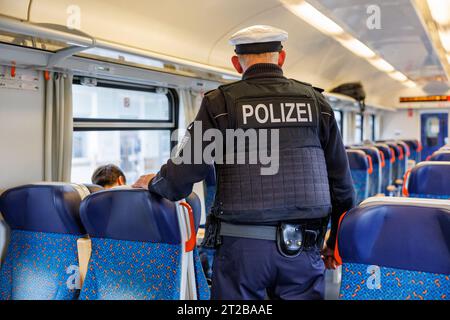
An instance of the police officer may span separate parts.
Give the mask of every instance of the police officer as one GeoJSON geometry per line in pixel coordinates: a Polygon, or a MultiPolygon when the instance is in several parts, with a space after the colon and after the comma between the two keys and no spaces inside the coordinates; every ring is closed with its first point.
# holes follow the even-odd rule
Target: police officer
{"type": "MultiPolygon", "coordinates": [[[[277,144],[279,167],[275,174],[262,175],[262,164],[215,163],[217,182],[215,202],[207,223],[206,244],[217,248],[213,266],[212,299],[324,299],[324,268],[334,269],[337,265],[334,256],[334,250],[339,217],[354,206],[354,192],[346,154],[332,109],[321,94],[322,90],[313,87],[309,84],[285,78],[281,69],[287,56],[281,43],[289,38],[287,32],[273,27],[257,25],[239,31],[231,37],[230,43],[235,46],[236,55],[231,58],[236,71],[243,74],[241,81],[221,86],[205,95],[196,120],[202,124],[201,133],[189,126],[189,139],[184,139],[181,151],[188,146],[192,149],[194,144],[202,139],[201,134],[212,127],[224,132],[228,129],[259,130],[278,130],[278,141],[267,142],[277,144]],[[331,230],[325,246],[323,242],[331,214],[331,230]]],[[[177,164],[169,159],[157,175],[142,176],[134,186],[147,188],[151,191],[171,200],[182,199],[192,192],[193,184],[202,180],[208,175],[210,163],[177,164]]]]}

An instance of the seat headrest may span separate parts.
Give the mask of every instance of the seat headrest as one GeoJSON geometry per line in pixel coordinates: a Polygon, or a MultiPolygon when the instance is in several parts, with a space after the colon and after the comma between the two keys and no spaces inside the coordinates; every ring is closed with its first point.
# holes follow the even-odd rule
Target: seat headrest
{"type": "Polygon", "coordinates": [[[371,198],[346,214],[341,222],[338,237],[339,254],[344,262],[383,266],[401,269],[434,273],[450,274],[450,216],[450,201],[442,200],[395,198],[371,198]]]}
{"type": "Polygon", "coordinates": [[[445,161],[450,162],[450,151],[438,151],[431,156],[430,161],[445,161]]]}
{"type": "Polygon", "coordinates": [[[370,146],[365,146],[361,147],[357,147],[353,148],[356,150],[360,150],[364,152],[372,158],[373,165],[374,164],[379,164],[381,161],[379,152],[377,148],[370,146]]]}
{"type": "Polygon", "coordinates": [[[368,170],[369,168],[369,163],[367,157],[367,156],[363,151],[359,150],[346,150],[349,163],[351,170],[368,170]]]}
{"type": "Polygon", "coordinates": [[[180,229],[177,216],[177,212],[175,203],[151,193],[146,190],[138,189],[109,189],[111,190],[100,191],[89,196],[82,202],[80,210],[81,219],[89,235],[95,238],[104,238],[120,240],[161,243],[177,244],[181,243],[180,229]]]}
{"type": "Polygon", "coordinates": [[[376,144],[375,147],[380,150],[384,154],[386,162],[386,163],[390,163],[391,158],[392,160],[393,155],[390,148],[387,144],[376,144]]]}
{"type": "Polygon", "coordinates": [[[11,229],[38,232],[82,235],[86,233],[80,219],[79,212],[80,203],[84,197],[88,195],[88,191],[82,186],[74,184],[58,183],[44,183],[40,184],[33,184],[21,186],[7,190],[0,197],[0,210],[5,220],[11,229]]]}
{"type": "Polygon", "coordinates": [[[409,194],[426,195],[439,195],[450,196],[450,162],[437,162],[422,162],[412,169],[407,183],[407,187],[409,194]]]}

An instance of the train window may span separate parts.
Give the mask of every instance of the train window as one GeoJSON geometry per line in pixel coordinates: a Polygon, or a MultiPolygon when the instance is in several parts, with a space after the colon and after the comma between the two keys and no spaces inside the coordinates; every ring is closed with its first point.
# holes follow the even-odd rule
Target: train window
{"type": "Polygon", "coordinates": [[[370,138],[372,141],[376,141],[376,115],[370,115],[369,122],[369,126],[371,130],[371,134],[370,138]]]}
{"type": "Polygon", "coordinates": [[[94,85],[83,85],[83,80],[75,77],[73,85],[73,101],[74,125],[72,171],[71,181],[79,183],[85,183],[90,182],[92,173],[98,166],[110,163],[115,164],[122,168],[129,183],[134,182],[141,174],[157,171],[164,162],[170,157],[171,141],[171,133],[176,127],[175,114],[177,97],[175,92],[171,90],[112,82],[101,80],[94,81],[94,85]]]}
{"type": "Polygon", "coordinates": [[[355,117],[355,134],[354,139],[356,144],[362,143],[364,138],[363,137],[363,126],[364,116],[360,114],[356,114],[355,117]]]}
{"type": "Polygon", "coordinates": [[[334,110],[335,119],[337,123],[339,130],[341,133],[342,136],[343,124],[343,112],[339,110],[334,110]]]}
{"type": "Polygon", "coordinates": [[[72,181],[80,183],[90,182],[91,176],[93,172],[98,166],[110,163],[117,165],[123,170],[129,183],[136,181],[139,176],[144,173],[156,172],[160,167],[170,156],[170,131],[166,130],[116,130],[114,131],[78,131],[74,132],[74,141],[81,141],[82,143],[74,143],[73,149],[72,170],[72,181]]]}
{"type": "Polygon", "coordinates": [[[90,86],[74,84],[73,89],[73,110],[74,118],[112,120],[170,120],[170,108],[167,95],[164,93],[151,92],[101,86],[90,86]]]}

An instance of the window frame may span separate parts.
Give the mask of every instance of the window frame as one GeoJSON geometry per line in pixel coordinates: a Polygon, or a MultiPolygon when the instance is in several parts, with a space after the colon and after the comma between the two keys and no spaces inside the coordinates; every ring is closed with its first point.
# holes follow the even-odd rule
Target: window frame
{"type": "Polygon", "coordinates": [[[360,142],[357,143],[363,144],[364,142],[364,124],[365,118],[364,114],[360,113],[355,113],[355,121],[354,119],[355,127],[354,125],[355,139],[356,137],[356,130],[359,129],[360,129],[360,142]],[[357,123],[356,119],[359,115],[361,118],[360,125],[359,127],[355,124],[357,123]]]}
{"type": "MultiPolygon", "coordinates": [[[[335,113],[339,113],[340,115],[340,121],[336,123],[338,123],[338,128],[340,132],[341,136],[342,137],[343,137],[344,131],[344,114],[343,110],[337,109],[333,109],[334,114],[335,113]]],[[[335,117],[334,117],[335,119],[337,118],[335,117]]]]}
{"type": "MultiPolygon", "coordinates": [[[[98,78],[88,77],[96,80],[97,83],[95,87],[100,87],[127,90],[136,91],[156,93],[160,89],[167,90],[166,97],[167,95],[169,106],[169,120],[156,120],[146,119],[142,120],[138,119],[116,119],[94,118],[87,118],[73,117],[73,131],[118,131],[141,130],[170,130],[171,135],[178,128],[179,100],[178,94],[176,90],[171,88],[153,86],[98,78]]],[[[74,76],[72,85],[82,85],[81,80],[82,76],[74,76]]]]}
{"type": "Polygon", "coordinates": [[[372,124],[371,122],[372,130],[372,141],[376,141],[376,124],[377,116],[374,114],[372,114],[371,116],[372,124]]]}

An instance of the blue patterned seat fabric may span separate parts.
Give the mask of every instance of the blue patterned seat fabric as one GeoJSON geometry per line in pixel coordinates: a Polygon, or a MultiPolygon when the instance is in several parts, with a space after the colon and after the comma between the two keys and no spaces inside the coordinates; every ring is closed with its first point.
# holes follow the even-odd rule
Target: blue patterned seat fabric
{"type": "Polygon", "coordinates": [[[92,254],[89,264],[88,271],[80,299],[91,300],[174,300],[179,299],[181,275],[180,257],[181,245],[119,240],[92,238],[92,254]]]}
{"type": "Polygon", "coordinates": [[[0,272],[0,300],[74,300],[78,298],[80,286],[79,281],[77,249],[76,242],[79,237],[74,235],[66,235],[13,230],[11,234],[11,244],[8,249],[8,253],[0,272]]]}
{"type": "Polygon", "coordinates": [[[412,169],[409,178],[407,187],[410,197],[442,199],[450,199],[450,162],[422,162],[412,169]]]}
{"type": "MultiPolygon", "coordinates": [[[[84,224],[92,239],[92,253],[85,281],[82,290],[80,298],[86,300],[151,300],[180,299],[181,271],[181,260],[182,248],[175,203],[158,197],[144,190],[122,190],[101,191],[86,198],[81,207],[81,216],[84,224]]],[[[198,298],[209,299],[209,289],[202,271],[198,253],[194,250],[194,256],[197,286],[198,298]]],[[[199,201],[190,197],[188,201],[197,213],[199,201]]],[[[196,227],[198,227],[199,219],[196,214],[196,227]]]]}
{"type": "Polygon", "coordinates": [[[355,189],[356,193],[357,203],[359,203],[368,198],[369,194],[369,172],[368,174],[369,166],[367,155],[363,151],[359,150],[346,150],[349,161],[350,168],[355,189]]]}
{"type": "Polygon", "coordinates": [[[382,176],[381,159],[379,154],[379,150],[374,147],[370,146],[365,146],[361,147],[355,147],[354,149],[360,150],[364,151],[367,155],[371,157],[372,160],[373,170],[372,174],[369,175],[369,192],[368,196],[374,196],[381,193],[381,182],[382,176]]]}
{"type": "Polygon", "coordinates": [[[358,170],[351,170],[351,173],[356,193],[356,200],[358,204],[360,203],[369,197],[369,176],[367,172],[368,171],[358,170]]]}
{"type": "Polygon", "coordinates": [[[340,298],[347,300],[409,300],[450,300],[450,239],[447,232],[450,228],[450,203],[435,199],[436,203],[425,200],[415,199],[413,203],[407,204],[403,199],[388,198],[394,200],[388,201],[381,199],[365,203],[347,213],[341,223],[338,236],[338,243],[339,253],[343,263],[342,268],[342,281],[340,293],[340,298]]]}
{"type": "Polygon", "coordinates": [[[353,263],[349,263],[344,266],[342,270],[342,288],[339,297],[344,300],[450,300],[450,275],[436,274],[383,267],[353,263]]]}
{"type": "Polygon", "coordinates": [[[51,185],[29,185],[7,190],[0,198],[0,210],[11,230],[11,236],[5,260],[0,271],[0,298],[10,300],[68,300],[77,299],[80,291],[78,267],[77,244],[77,239],[85,234],[79,216],[79,206],[82,198],[72,184],[53,184],[51,185]]]}

